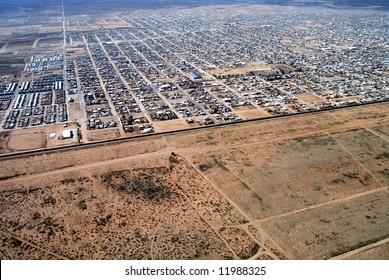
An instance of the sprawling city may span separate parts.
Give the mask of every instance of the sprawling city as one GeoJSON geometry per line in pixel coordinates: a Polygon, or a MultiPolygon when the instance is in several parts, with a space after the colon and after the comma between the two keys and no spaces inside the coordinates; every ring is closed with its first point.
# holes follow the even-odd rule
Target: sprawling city
{"type": "Polygon", "coordinates": [[[121,4],[116,7],[85,4],[90,10],[71,1],[35,1],[36,5],[1,7],[0,31],[0,257],[4,259],[389,259],[389,18],[388,7],[366,6],[309,5],[303,2],[282,4],[242,2],[188,5],[174,4],[146,7],[121,4]]]}

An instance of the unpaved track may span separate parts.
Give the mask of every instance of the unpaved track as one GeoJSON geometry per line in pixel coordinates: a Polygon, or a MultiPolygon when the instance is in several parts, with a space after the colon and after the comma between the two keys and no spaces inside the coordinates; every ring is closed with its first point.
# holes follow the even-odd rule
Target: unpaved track
{"type": "MultiPolygon", "coordinates": [[[[255,260],[262,252],[276,259],[276,255],[263,244],[264,240],[270,240],[275,248],[290,259],[295,259],[296,257],[282,249],[272,237],[267,234],[266,230],[262,226],[265,222],[289,216],[294,214],[308,212],[312,210],[340,203],[347,203],[355,199],[364,197],[373,194],[389,192],[389,187],[384,184],[365,166],[360,162],[354,154],[337,140],[336,134],[344,131],[357,130],[363,129],[384,141],[389,142],[384,136],[372,129],[375,125],[384,123],[389,119],[388,115],[375,118],[367,119],[352,118],[345,123],[340,122],[330,127],[325,128],[313,127],[309,129],[305,126],[303,131],[296,129],[288,131],[289,123],[292,119],[284,121],[270,120],[271,125],[266,128],[271,130],[265,137],[243,143],[239,137],[234,138],[229,144],[224,144],[225,141],[217,142],[213,145],[209,145],[201,139],[211,132],[215,132],[215,135],[222,135],[223,129],[230,131],[237,130],[242,127],[247,131],[253,129],[259,129],[262,123],[249,123],[243,126],[237,125],[235,127],[215,128],[215,130],[199,131],[194,133],[159,136],[160,141],[165,144],[159,150],[135,155],[127,156],[101,161],[97,158],[88,163],[36,174],[29,174],[1,181],[2,188],[7,188],[14,183],[33,182],[45,178],[65,175],[73,172],[78,172],[98,169],[133,162],[141,162],[152,159],[166,159],[173,153],[183,157],[188,164],[216,191],[243,217],[248,221],[246,225],[222,225],[240,228],[246,231],[251,238],[260,245],[262,249],[250,258],[255,260]],[[258,147],[265,144],[277,143],[310,136],[329,137],[335,141],[353,160],[357,166],[361,166],[378,184],[378,188],[358,193],[353,193],[345,197],[302,208],[277,215],[273,215],[263,219],[253,219],[221,188],[193,162],[193,158],[201,154],[205,154],[217,151],[226,153],[236,148],[240,149],[258,147]],[[257,230],[261,240],[254,237],[248,230],[248,225],[252,226],[257,230]],[[194,138],[189,139],[189,143],[184,143],[179,140],[183,136],[193,135],[194,138]],[[284,124],[282,128],[279,123],[284,124]],[[202,140],[198,143],[196,139],[202,140]]],[[[230,251],[235,259],[239,259],[232,247],[223,237],[214,226],[197,211],[195,206],[184,192],[180,191],[180,193],[188,204],[213,232],[218,237],[224,242],[226,250],[230,251]]],[[[154,240],[160,227],[169,213],[168,208],[162,210],[151,234],[150,257],[155,259],[154,246],[154,240]]],[[[388,242],[387,238],[372,244],[368,245],[333,258],[335,259],[349,258],[356,254],[365,251],[388,242]]],[[[346,110],[336,115],[339,119],[340,114],[345,118],[350,118],[346,110]]],[[[321,125],[323,124],[316,114],[311,119],[321,125]]],[[[58,258],[64,258],[41,248],[37,248],[53,255],[58,258]]],[[[140,145],[152,145],[150,141],[140,142],[140,145]]],[[[115,145],[107,145],[103,149],[114,149],[115,145]]],[[[16,237],[15,238],[32,246],[32,243],[16,237]]],[[[10,237],[12,233],[0,232],[10,237]]],[[[296,118],[297,123],[305,118],[296,118]]],[[[92,149],[101,152],[98,147],[92,149]]],[[[29,156],[20,160],[29,160],[29,156]]],[[[54,160],[54,156],[49,159],[54,160]]]]}
{"type": "MultiPolygon", "coordinates": [[[[225,150],[236,148],[241,148],[266,144],[271,143],[286,141],[293,139],[315,135],[328,135],[332,137],[331,133],[339,132],[354,128],[359,127],[360,122],[352,122],[346,124],[324,129],[314,129],[309,132],[299,133],[282,137],[274,136],[274,138],[263,140],[253,141],[249,143],[231,144],[227,144],[198,147],[178,148],[174,148],[174,143],[169,143],[167,140],[167,136],[162,138],[164,142],[169,144],[168,148],[164,148],[158,151],[137,155],[127,157],[123,157],[104,161],[99,161],[92,163],[79,165],[52,171],[39,173],[39,174],[28,175],[1,181],[0,182],[8,182],[6,183],[16,182],[27,179],[36,179],[42,177],[55,175],[67,172],[85,169],[107,165],[112,165],[117,163],[124,162],[130,159],[139,159],[151,157],[159,155],[165,155],[173,152],[187,155],[190,154],[205,153],[210,151],[225,150]]],[[[334,140],[339,144],[350,154],[335,138],[334,140]]],[[[256,124],[252,124],[253,127],[258,125],[256,124]]],[[[351,154],[352,158],[357,159],[351,154]]],[[[363,165],[362,166],[371,174],[363,165]]]]}
{"type": "Polygon", "coordinates": [[[389,242],[389,238],[388,238],[381,240],[372,244],[371,244],[346,253],[335,257],[333,258],[330,259],[332,260],[339,260],[351,257],[354,255],[368,250],[379,246],[389,242]]]}

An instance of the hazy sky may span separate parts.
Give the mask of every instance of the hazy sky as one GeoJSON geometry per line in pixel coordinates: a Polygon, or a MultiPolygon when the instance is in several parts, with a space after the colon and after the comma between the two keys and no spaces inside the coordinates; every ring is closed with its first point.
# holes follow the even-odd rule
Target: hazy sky
{"type": "MultiPolygon", "coordinates": [[[[135,5],[142,5],[149,6],[154,4],[157,5],[178,5],[183,4],[185,5],[190,4],[194,5],[199,4],[235,3],[239,2],[246,3],[281,4],[287,4],[302,5],[302,3],[306,3],[310,5],[316,4],[323,5],[330,3],[339,5],[346,4],[352,6],[369,6],[374,5],[385,6],[389,6],[389,0],[321,0],[317,1],[313,0],[63,0],[65,5],[80,4],[88,5],[89,4],[100,5],[104,4],[115,5],[115,3],[128,4],[128,6],[135,5]]],[[[19,5],[17,6],[47,5],[53,4],[57,5],[61,3],[61,0],[0,0],[1,5],[14,6],[19,5]]]]}
{"type": "MultiPolygon", "coordinates": [[[[315,3],[322,3],[326,2],[330,3],[334,2],[339,3],[380,3],[385,4],[389,1],[385,0],[321,0],[317,1],[313,0],[209,0],[206,2],[225,2],[229,2],[233,3],[237,2],[270,3],[292,2],[299,3],[308,2],[315,3]]],[[[182,3],[194,3],[199,1],[197,0],[63,0],[65,4],[76,3],[110,3],[115,2],[130,3],[134,2],[153,3],[158,3],[171,2],[179,4],[182,3]]],[[[58,3],[62,0],[0,0],[1,3],[25,4],[29,4],[50,3],[58,3]]]]}

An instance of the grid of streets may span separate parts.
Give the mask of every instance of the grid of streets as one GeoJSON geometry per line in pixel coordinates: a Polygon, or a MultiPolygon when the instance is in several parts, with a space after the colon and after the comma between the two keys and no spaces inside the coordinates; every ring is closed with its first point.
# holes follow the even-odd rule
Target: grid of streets
{"type": "MultiPolygon", "coordinates": [[[[388,74],[388,14],[372,11],[367,12],[306,9],[300,10],[297,17],[295,8],[258,7],[248,8],[241,7],[235,9],[199,8],[189,10],[169,9],[113,14],[109,17],[94,19],[101,28],[92,27],[94,20],[63,15],[63,29],[64,43],[62,48],[46,53],[30,51],[31,56],[24,69],[27,79],[15,79],[0,85],[0,109],[4,116],[1,123],[1,130],[19,129],[54,124],[66,124],[72,121],[78,122],[80,136],[92,130],[114,129],[119,131],[118,136],[133,135],[257,118],[367,103],[389,99],[388,74]],[[68,107],[76,105],[80,113],[74,113],[68,107]]],[[[37,47],[45,48],[43,43],[37,47]]]]}

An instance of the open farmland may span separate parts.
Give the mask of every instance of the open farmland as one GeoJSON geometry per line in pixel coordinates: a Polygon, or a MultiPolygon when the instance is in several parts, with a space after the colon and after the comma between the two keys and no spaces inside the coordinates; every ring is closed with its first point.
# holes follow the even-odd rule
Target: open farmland
{"type": "Polygon", "coordinates": [[[389,105],[384,103],[314,114],[240,124],[145,138],[87,148],[12,158],[3,158],[0,162],[0,254],[2,259],[251,259],[389,259],[389,197],[388,174],[389,169],[387,124],[389,120],[389,105]]]}

